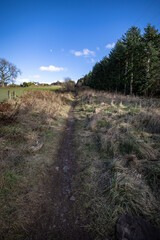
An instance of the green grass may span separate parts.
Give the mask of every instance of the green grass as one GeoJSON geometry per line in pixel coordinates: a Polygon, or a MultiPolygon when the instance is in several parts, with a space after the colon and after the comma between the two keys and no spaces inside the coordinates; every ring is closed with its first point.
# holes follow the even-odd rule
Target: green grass
{"type": "Polygon", "coordinates": [[[42,86],[38,87],[34,87],[30,86],[32,87],[12,87],[0,88],[0,102],[7,100],[8,96],[8,91],[10,91],[13,98],[13,91],[17,92],[16,93],[16,96],[19,97],[25,93],[26,91],[41,90],[45,90],[54,91],[60,88],[60,86],[50,86],[42,87],[44,86],[40,87],[42,86]]]}

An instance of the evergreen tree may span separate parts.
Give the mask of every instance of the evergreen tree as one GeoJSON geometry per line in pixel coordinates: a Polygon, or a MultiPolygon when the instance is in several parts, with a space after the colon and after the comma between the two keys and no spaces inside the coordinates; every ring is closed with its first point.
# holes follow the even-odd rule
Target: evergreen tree
{"type": "Polygon", "coordinates": [[[143,38],[144,48],[144,56],[145,76],[145,80],[143,85],[142,86],[142,91],[147,95],[155,93],[157,90],[157,86],[160,86],[160,35],[153,25],[152,27],[150,24],[144,29],[145,31],[143,38]]]}
{"type": "Polygon", "coordinates": [[[135,94],[156,95],[160,94],[160,35],[158,31],[154,26],[148,25],[144,30],[143,36],[142,37],[140,29],[134,26],[132,27],[123,35],[121,40],[118,40],[114,48],[110,51],[109,57],[105,57],[99,62],[94,65],[92,72],[84,76],[83,80],[83,84],[99,90],[105,90],[112,91],[121,92],[125,94],[135,94]]]}
{"type": "Polygon", "coordinates": [[[132,26],[122,38],[124,43],[126,47],[126,59],[128,63],[128,67],[127,71],[129,76],[129,93],[132,94],[133,94],[134,90],[134,88],[136,85],[137,75],[136,77],[137,69],[137,64],[135,63],[139,62],[140,58],[139,60],[140,55],[139,53],[141,46],[141,37],[142,39],[140,32],[141,32],[140,29],[134,26],[132,26]]]}

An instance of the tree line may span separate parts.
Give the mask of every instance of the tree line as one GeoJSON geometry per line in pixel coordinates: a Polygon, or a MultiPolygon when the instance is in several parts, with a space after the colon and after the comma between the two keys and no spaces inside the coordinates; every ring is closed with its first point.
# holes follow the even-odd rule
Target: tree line
{"type": "Polygon", "coordinates": [[[86,75],[83,78],[79,79],[78,83],[100,90],[104,90],[111,91],[121,92],[125,94],[136,94],[150,96],[156,95],[160,95],[160,34],[157,29],[149,24],[144,30],[142,35],[140,28],[134,26],[129,29],[117,42],[115,46],[111,51],[108,57],[106,56],[99,62],[96,63],[91,71],[86,75]]]}

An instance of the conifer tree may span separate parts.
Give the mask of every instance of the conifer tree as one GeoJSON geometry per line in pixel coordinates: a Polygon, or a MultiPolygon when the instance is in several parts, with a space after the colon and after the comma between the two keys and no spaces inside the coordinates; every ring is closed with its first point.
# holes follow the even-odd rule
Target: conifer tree
{"type": "Polygon", "coordinates": [[[95,64],[92,71],[88,74],[84,76],[83,80],[83,84],[91,87],[97,89],[112,91],[121,92],[125,94],[144,94],[149,96],[152,95],[160,95],[160,35],[158,31],[154,26],[149,25],[144,29],[144,33],[142,36],[140,29],[134,26],[129,29],[122,37],[121,40],[118,40],[114,48],[110,51],[109,57],[105,57],[99,62],[95,64]]]}

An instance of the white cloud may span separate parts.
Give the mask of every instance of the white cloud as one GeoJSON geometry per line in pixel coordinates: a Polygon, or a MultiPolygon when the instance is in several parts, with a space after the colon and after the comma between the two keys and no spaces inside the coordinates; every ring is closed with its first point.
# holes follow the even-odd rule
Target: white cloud
{"type": "Polygon", "coordinates": [[[82,56],[84,54],[82,52],[78,51],[71,50],[71,53],[75,55],[76,56],[82,56]]]}
{"type": "Polygon", "coordinates": [[[116,43],[110,43],[112,44],[107,44],[105,47],[108,49],[114,48],[115,44],[116,43]]]}
{"type": "Polygon", "coordinates": [[[85,56],[90,55],[94,55],[95,54],[94,51],[91,51],[87,49],[83,49],[83,53],[85,56]]]}
{"type": "Polygon", "coordinates": [[[86,48],[81,51],[70,50],[72,51],[70,52],[76,56],[86,56],[84,57],[93,56],[95,55],[95,52],[90,50],[86,48]]]}
{"type": "Polygon", "coordinates": [[[94,63],[95,61],[95,59],[91,58],[91,63],[94,63]]]}
{"type": "Polygon", "coordinates": [[[89,63],[95,63],[95,59],[93,58],[89,58],[87,59],[87,63],[91,64],[89,63]]]}
{"type": "Polygon", "coordinates": [[[60,67],[56,67],[52,65],[47,66],[49,67],[41,66],[40,69],[41,71],[45,71],[56,72],[68,70],[66,68],[60,67]]]}
{"type": "Polygon", "coordinates": [[[96,51],[100,51],[100,47],[95,48],[98,50],[96,51]]]}

